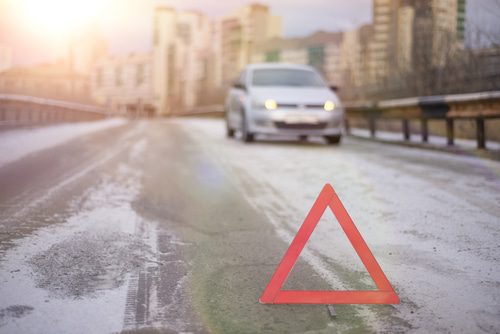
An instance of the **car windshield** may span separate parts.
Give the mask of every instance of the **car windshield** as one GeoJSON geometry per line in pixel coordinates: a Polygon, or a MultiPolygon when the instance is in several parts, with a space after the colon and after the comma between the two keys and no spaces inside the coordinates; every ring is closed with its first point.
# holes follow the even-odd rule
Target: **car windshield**
{"type": "Polygon", "coordinates": [[[312,71],[308,70],[286,69],[261,69],[253,71],[253,77],[252,84],[255,86],[283,86],[306,87],[323,87],[325,86],[318,74],[312,71]]]}

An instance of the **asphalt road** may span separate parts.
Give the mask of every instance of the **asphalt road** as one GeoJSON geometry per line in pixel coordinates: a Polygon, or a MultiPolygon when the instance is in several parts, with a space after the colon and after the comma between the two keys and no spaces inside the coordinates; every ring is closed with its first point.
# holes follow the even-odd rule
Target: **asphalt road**
{"type": "MultiPolygon", "coordinates": [[[[114,332],[137,333],[226,333],[445,332],[500,332],[500,164],[488,160],[348,139],[339,148],[326,145],[319,140],[299,143],[266,138],[251,145],[224,138],[223,122],[217,120],[168,120],[144,122],[132,122],[83,136],[24,157],[0,167],[0,333],[109,333],[114,332]],[[399,305],[337,306],[334,319],[323,305],[260,305],[257,300],[324,183],[331,182],[403,302],[399,305]]],[[[321,222],[285,286],[292,289],[371,289],[374,285],[330,215],[321,222]]]]}

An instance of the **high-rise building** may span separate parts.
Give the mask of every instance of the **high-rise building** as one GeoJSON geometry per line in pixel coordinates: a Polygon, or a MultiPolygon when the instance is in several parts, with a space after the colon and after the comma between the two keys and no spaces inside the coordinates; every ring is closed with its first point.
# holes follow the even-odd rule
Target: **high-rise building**
{"type": "Polygon", "coordinates": [[[106,107],[115,112],[132,115],[151,115],[154,107],[152,84],[152,59],[151,54],[138,54],[134,53],[126,56],[112,57],[108,57],[100,60],[93,68],[90,79],[91,95],[95,102],[106,107]]]}
{"type": "Polygon", "coordinates": [[[414,66],[420,67],[424,66],[431,67],[429,66],[439,67],[446,64],[447,59],[463,47],[465,24],[465,0],[414,0],[413,6],[415,8],[413,41],[414,55],[414,66]]]}
{"type": "Polygon", "coordinates": [[[157,111],[161,116],[172,112],[173,102],[173,80],[175,65],[175,41],[177,32],[176,21],[176,12],[173,8],[157,7],[154,13],[153,50],[153,66],[154,70],[153,77],[153,89],[155,104],[157,111]]]}
{"type": "Polygon", "coordinates": [[[275,16],[270,13],[268,6],[257,4],[251,4],[241,8],[234,13],[221,19],[217,24],[217,38],[219,43],[217,56],[221,59],[219,65],[220,68],[218,72],[219,77],[217,81],[224,87],[232,83],[244,66],[251,62],[252,56],[257,45],[265,41],[274,38],[282,37],[282,22],[281,17],[275,16]]]}
{"type": "Polygon", "coordinates": [[[462,42],[464,42],[465,38],[466,20],[466,0],[457,0],[457,7],[456,5],[457,13],[456,20],[457,26],[456,24],[457,38],[462,42]]]}
{"type": "Polygon", "coordinates": [[[432,29],[433,49],[433,64],[437,66],[442,66],[446,63],[449,52],[453,53],[457,48],[461,48],[463,43],[464,31],[465,0],[432,0],[431,6],[432,6],[433,25],[432,29]]]}
{"type": "Polygon", "coordinates": [[[368,43],[368,81],[375,83],[379,80],[385,78],[395,71],[402,71],[406,70],[410,67],[412,56],[413,23],[414,15],[413,0],[373,0],[373,30],[371,39],[368,43]]]}
{"type": "Polygon", "coordinates": [[[373,33],[368,46],[368,81],[375,84],[391,75],[399,74],[411,70],[415,62],[430,59],[430,63],[434,66],[442,66],[445,62],[448,54],[461,45],[464,34],[465,0],[373,0],[373,33]]]}
{"type": "Polygon", "coordinates": [[[207,98],[208,91],[220,90],[230,84],[235,79],[242,68],[250,62],[252,51],[257,43],[275,37],[281,36],[282,32],[281,19],[270,14],[267,6],[252,4],[241,8],[234,13],[214,23],[208,17],[197,11],[178,11],[172,8],[162,7],[155,8],[154,21],[153,64],[154,68],[153,81],[155,104],[160,115],[167,115],[183,109],[190,109],[201,103],[206,103],[211,99],[207,98]]]}
{"type": "Polygon", "coordinates": [[[395,27],[399,2],[398,0],[373,0],[373,34],[368,46],[369,57],[368,72],[367,74],[370,81],[376,81],[387,76],[388,74],[389,65],[395,56],[392,51],[394,51],[394,44],[397,39],[396,35],[397,31],[395,27]]]}
{"type": "Polygon", "coordinates": [[[415,11],[413,6],[408,5],[404,5],[398,8],[397,19],[397,28],[396,53],[396,65],[397,69],[401,72],[405,72],[411,70],[413,47],[413,27],[415,11]]]}
{"type": "Polygon", "coordinates": [[[368,46],[373,34],[373,25],[366,24],[356,29],[350,30],[343,33],[342,41],[340,47],[340,70],[342,78],[342,85],[350,87],[357,87],[362,86],[365,82],[367,77],[369,60],[370,60],[368,46]]]}
{"type": "Polygon", "coordinates": [[[451,33],[454,39],[461,41],[464,39],[465,23],[465,10],[466,0],[432,0],[430,4],[434,21],[434,29],[437,31],[445,31],[451,33]]]}
{"type": "Polygon", "coordinates": [[[178,11],[172,8],[160,7],[155,9],[154,18],[153,63],[154,70],[153,79],[153,88],[156,108],[159,115],[168,115],[196,105],[200,95],[209,83],[209,77],[212,72],[213,34],[213,24],[209,18],[197,11],[178,11]]]}

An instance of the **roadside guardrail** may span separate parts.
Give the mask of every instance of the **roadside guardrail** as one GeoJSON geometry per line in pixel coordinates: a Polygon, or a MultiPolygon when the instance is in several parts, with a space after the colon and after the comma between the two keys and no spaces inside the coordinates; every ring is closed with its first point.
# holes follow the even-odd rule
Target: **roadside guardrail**
{"type": "Polygon", "coordinates": [[[210,105],[208,106],[201,106],[190,109],[177,114],[174,116],[187,117],[191,117],[189,116],[196,117],[223,117],[224,115],[224,109],[223,105],[210,105]]]}
{"type": "Polygon", "coordinates": [[[0,128],[3,127],[29,125],[60,122],[66,122],[89,121],[103,119],[109,115],[104,108],[96,106],[79,103],[21,95],[13,94],[0,94],[0,128]]]}
{"type": "MultiPolygon", "coordinates": [[[[429,134],[429,121],[442,121],[445,125],[445,135],[448,146],[453,146],[455,139],[455,125],[458,120],[469,120],[475,123],[476,140],[478,149],[486,149],[487,136],[485,122],[491,120],[500,120],[500,91],[491,91],[478,93],[422,97],[370,102],[345,103],[346,115],[346,131],[349,135],[351,127],[356,127],[363,123],[369,130],[371,138],[376,138],[377,127],[381,122],[396,121],[401,122],[402,137],[403,141],[409,141],[411,134],[416,131],[410,127],[410,122],[416,122],[420,124],[419,129],[415,130],[420,134],[422,143],[428,142],[429,134]]],[[[500,123],[494,127],[497,137],[500,132],[500,123]]]]}

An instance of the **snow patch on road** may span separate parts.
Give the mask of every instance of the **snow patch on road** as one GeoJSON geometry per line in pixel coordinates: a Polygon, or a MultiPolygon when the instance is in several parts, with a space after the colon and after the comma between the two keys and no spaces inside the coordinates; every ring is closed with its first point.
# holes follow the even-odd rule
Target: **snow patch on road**
{"type": "MultiPolygon", "coordinates": [[[[130,273],[145,262],[155,262],[154,251],[156,247],[156,223],[143,220],[132,207],[132,203],[139,194],[141,172],[122,162],[115,174],[104,178],[99,185],[88,190],[80,199],[73,202],[71,213],[64,224],[41,229],[35,234],[17,241],[17,246],[9,249],[0,265],[0,330],[7,332],[42,332],[75,333],[118,332],[122,330],[130,273]],[[144,238],[137,231],[150,230],[152,238],[144,238]],[[27,311],[22,313],[12,313],[20,307],[27,311]]],[[[131,159],[138,160],[146,147],[146,143],[142,141],[134,145],[131,151],[131,159]]]]}
{"type": "MultiPolygon", "coordinates": [[[[332,184],[381,266],[396,289],[403,303],[386,312],[387,308],[360,306],[359,311],[375,331],[455,332],[466,333],[500,329],[500,289],[500,255],[498,218],[500,214],[500,164],[492,161],[418,149],[410,149],[347,139],[343,145],[334,148],[315,144],[294,144],[269,141],[247,145],[237,141],[225,139],[223,123],[216,120],[183,120],[178,123],[187,129],[186,133],[197,133],[192,138],[205,148],[233,175],[242,192],[259,211],[265,213],[281,238],[289,244],[324,184],[328,182],[332,184]]],[[[356,282],[348,273],[360,270],[353,261],[354,252],[350,244],[338,242],[342,236],[337,223],[319,223],[306,248],[304,257],[334,289],[353,288],[356,282]]]]}
{"type": "Polygon", "coordinates": [[[8,163],[12,162],[35,152],[56,146],[75,138],[94,132],[112,128],[126,124],[128,120],[116,118],[100,121],[64,124],[36,128],[11,130],[0,132],[0,167],[8,163]]]}

